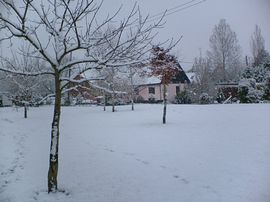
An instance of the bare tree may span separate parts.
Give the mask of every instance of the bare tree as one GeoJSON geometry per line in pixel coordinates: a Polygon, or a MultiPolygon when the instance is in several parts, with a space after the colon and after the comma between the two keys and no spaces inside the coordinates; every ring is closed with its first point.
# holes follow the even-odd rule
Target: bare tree
{"type": "Polygon", "coordinates": [[[118,86],[122,86],[121,83],[122,85],[121,81],[122,79],[119,74],[119,69],[117,68],[104,67],[101,71],[100,73],[101,75],[104,79],[103,81],[100,81],[98,85],[103,87],[104,88],[104,92],[106,91],[110,96],[110,103],[112,106],[112,112],[115,112],[115,107],[117,100],[117,96],[121,94],[125,94],[125,92],[120,91],[121,89],[122,88],[118,86]]]}
{"type": "Polygon", "coordinates": [[[251,48],[253,59],[253,66],[258,66],[267,62],[267,60],[270,60],[270,57],[268,52],[266,51],[265,46],[265,41],[263,36],[262,35],[260,27],[257,24],[255,27],[255,30],[252,36],[251,37],[251,48]]]}
{"type": "Polygon", "coordinates": [[[171,81],[173,77],[179,71],[177,60],[175,56],[169,54],[170,49],[165,49],[158,46],[154,46],[152,50],[153,57],[152,58],[150,62],[150,67],[151,73],[149,74],[160,77],[163,88],[163,105],[164,103],[163,112],[163,116],[162,120],[164,125],[166,123],[167,93],[167,86],[171,81]]]}
{"type": "MultiPolygon", "coordinates": [[[[0,14],[0,26],[5,35],[2,40],[6,39],[12,42],[26,41],[34,50],[32,56],[39,58],[44,61],[51,68],[34,72],[25,72],[24,74],[29,76],[42,75],[51,75],[54,79],[54,85],[55,100],[53,117],[51,129],[51,137],[48,178],[48,192],[57,192],[57,187],[58,165],[59,130],[61,111],[61,97],[69,82],[74,82],[79,83],[85,80],[74,80],[74,73],[69,77],[66,72],[71,70],[78,75],[90,69],[108,67],[113,68],[119,66],[134,64],[142,60],[143,55],[149,51],[149,47],[155,35],[154,29],[160,27],[160,22],[153,24],[149,24],[146,18],[142,18],[136,4],[124,20],[117,24],[113,22],[120,10],[102,20],[103,18],[99,16],[102,9],[102,2],[91,0],[80,0],[76,1],[68,0],[62,0],[46,1],[46,4],[41,1],[25,0],[16,4],[12,1],[6,0],[0,0],[0,7],[3,7],[8,15],[0,14]],[[108,48],[101,56],[96,56],[95,51],[106,43],[108,48]],[[111,24],[115,25],[111,32],[104,31],[111,24]],[[71,55],[75,56],[70,60],[64,60],[71,55]]],[[[4,71],[9,71],[8,67],[0,67],[4,71]]],[[[18,71],[13,72],[18,74],[18,71]]]]}
{"type": "Polygon", "coordinates": [[[205,58],[201,56],[200,57],[196,57],[194,60],[194,64],[193,65],[192,70],[195,74],[195,82],[193,85],[194,89],[193,90],[198,96],[202,93],[207,93],[211,95],[213,95],[213,89],[215,84],[212,77],[212,72],[210,68],[210,62],[208,58],[207,57],[205,58]]]}
{"type": "Polygon", "coordinates": [[[142,73],[142,67],[143,65],[141,64],[140,64],[133,66],[129,66],[127,70],[128,77],[129,85],[127,85],[128,89],[127,91],[129,92],[131,103],[131,110],[134,111],[134,103],[135,95],[136,83],[135,79],[136,81],[136,75],[140,73],[141,71],[142,73]]]}
{"type": "Polygon", "coordinates": [[[36,72],[42,69],[47,69],[43,65],[39,58],[35,58],[31,57],[31,52],[29,47],[22,46],[22,47],[18,49],[19,54],[12,53],[11,58],[1,58],[1,65],[6,67],[10,70],[3,72],[6,74],[5,83],[7,87],[7,91],[11,94],[12,99],[15,104],[18,105],[24,106],[24,118],[27,118],[27,111],[29,105],[35,105],[39,104],[39,101],[47,94],[44,94],[44,86],[47,79],[46,77],[41,75],[31,76],[26,75],[27,72],[36,72]]]}
{"type": "Polygon", "coordinates": [[[126,99],[128,99],[131,103],[131,109],[133,112],[135,108],[134,105],[134,100],[136,95],[135,94],[135,90],[138,84],[137,80],[140,75],[143,74],[144,70],[143,71],[144,65],[145,64],[138,64],[134,65],[127,65],[127,66],[120,69],[119,68],[118,75],[118,90],[122,92],[125,92],[126,99]]]}
{"type": "Polygon", "coordinates": [[[237,71],[240,63],[240,59],[241,55],[240,48],[237,37],[235,32],[232,31],[229,24],[228,25],[225,19],[220,19],[219,24],[214,27],[212,35],[211,35],[209,40],[210,44],[210,49],[208,52],[208,56],[211,61],[213,68],[216,82],[217,81],[226,81],[234,79],[233,77],[232,79],[233,74],[229,75],[229,72],[234,72],[235,76],[237,71]]]}

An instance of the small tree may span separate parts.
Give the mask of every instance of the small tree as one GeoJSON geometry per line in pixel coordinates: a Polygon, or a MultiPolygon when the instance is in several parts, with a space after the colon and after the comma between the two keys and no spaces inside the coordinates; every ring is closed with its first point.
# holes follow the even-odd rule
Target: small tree
{"type": "Polygon", "coordinates": [[[162,120],[164,125],[166,122],[166,117],[167,97],[167,86],[171,81],[173,77],[179,71],[178,64],[177,60],[175,56],[169,54],[170,49],[165,49],[158,46],[154,46],[152,49],[152,57],[150,63],[151,76],[156,76],[160,77],[163,88],[163,105],[164,103],[163,112],[163,116],[162,120]]]}
{"type": "Polygon", "coordinates": [[[143,69],[144,65],[142,64],[136,64],[134,65],[128,65],[127,67],[123,68],[121,68],[120,73],[122,74],[121,77],[121,91],[123,91],[127,92],[127,94],[131,103],[131,109],[133,112],[135,108],[134,105],[134,101],[136,96],[135,91],[137,90],[135,90],[137,86],[140,83],[141,75],[145,74],[143,69]]]}
{"type": "MultiPolygon", "coordinates": [[[[126,18],[117,24],[114,20],[118,14],[119,10],[112,15],[104,19],[99,16],[102,9],[102,4],[92,0],[65,1],[61,0],[47,1],[40,1],[26,0],[14,3],[12,0],[0,0],[0,8],[5,9],[0,15],[0,30],[5,33],[3,39],[15,44],[24,41],[30,45],[33,50],[32,56],[39,58],[45,62],[49,69],[42,69],[38,71],[22,72],[27,76],[34,76],[44,74],[51,75],[54,81],[54,91],[55,97],[53,117],[51,128],[51,138],[49,159],[48,182],[48,192],[57,192],[58,162],[59,139],[60,135],[61,103],[62,94],[66,91],[70,81],[73,82],[75,77],[90,69],[99,69],[105,67],[113,68],[137,63],[142,60],[144,54],[150,50],[150,46],[155,35],[153,29],[159,28],[160,22],[148,25],[148,18],[144,18],[140,15],[140,11],[135,5],[126,18]],[[103,50],[104,44],[106,44],[107,49],[100,54],[96,54],[98,49],[103,50]],[[116,24],[116,26],[109,32],[106,31],[110,24],[116,24]],[[74,74],[67,76],[70,69],[74,74]],[[70,55],[74,56],[69,60],[70,55]]],[[[0,67],[1,71],[11,71],[6,67],[0,67]]],[[[75,80],[78,85],[86,80],[75,80]]],[[[22,73],[19,71],[13,71],[17,74],[22,73]]]]}
{"type": "Polygon", "coordinates": [[[40,100],[45,96],[44,93],[45,89],[43,88],[47,79],[44,75],[40,75],[30,76],[23,74],[26,72],[37,72],[41,69],[45,69],[43,62],[38,58],[31,57],[30,51],[29,47],[22,46],[22,48],[18,50],[20,53],[18,58],[16,54],[12,54],[12,58],[2,58],[1,62],[2,66],[7,67],[8,71],[4,72],[6,75],[5,81],[8,89],[8,91],[11,95],[13,102],[17,105],[24,106],[24,118],[28,118],[28,106],[33,105],[38,105],[40,100]]]}
{"type": "Polygon", "coordinates": [[[129,66],[127,71],[128,75],[129,87],[128,91],[130,95],[131,105],[131,110],[134,111],[134,104],[135,94],[136,82],[135,80],[136,76],[142,69],[141,70],[142,65],[140,64],[133,66],[129,66]]]}
{"type": "Polygon", "coordinates": [[[196,57],[193,64],[192,71],[193,71],[195,75],[194,82],[191,86],[193,92],[196,93],[197,101],[199,100],[199,95],[206,92],[207,93],[212,96],[216,93],[215,88],[215,84],[216,84],[213,78],[213,73],[210,68],[210,61],[206,56],[205,58],[201,56],[200,57],[196,57]]]}

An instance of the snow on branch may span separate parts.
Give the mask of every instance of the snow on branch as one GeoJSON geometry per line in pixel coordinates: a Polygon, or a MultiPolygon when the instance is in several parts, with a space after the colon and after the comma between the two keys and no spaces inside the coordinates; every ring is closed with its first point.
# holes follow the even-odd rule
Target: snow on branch
{"type": "Polygon", "coordinates": [[[43,71],[37,72],[26,72],[19,70],[14,70],[2,67],[0,67],[0,71],[2,71],[13,74],[17,75],[28,76],[32,76],[47,75],[52,75],[55,73],[47,71],[41,72],[43,71]]]}
{"type": "Polygon", "coordinates": [[[77,84],[75,83],[81,83],[91,81],[95,81],[104,80],[104,77],[96,78],[97,77],[93,78],[89,78],[77,79],[72,79],[68,77],[61,77],[60,80],[63,81],[67,81],[73,83],[77,84]]]}
{"type": "Polygon", "coordinates": [[[125,94],[129,94],[127,92],[119,91],[113,91],[107,88],[103,87],[100,86],[92,83],[90,83],[90,86],[97,89],[102,90],[108,93],[113,94],[120,94],[118,95],[125,94]]]}

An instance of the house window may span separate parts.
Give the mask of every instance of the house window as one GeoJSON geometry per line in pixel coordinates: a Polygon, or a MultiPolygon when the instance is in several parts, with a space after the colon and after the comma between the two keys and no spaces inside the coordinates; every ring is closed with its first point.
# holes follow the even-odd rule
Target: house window
{"type": "Polygon", "coordinates": [[[149,94],[155,94],[155,88],[154,87],[150,87],[148,88],[149,94]]]}
{"type": "Polygon", "coordinates": [[[178,86],[176,86],[176,94],[179,94],[180,92],[180,87],[178,86]]]}

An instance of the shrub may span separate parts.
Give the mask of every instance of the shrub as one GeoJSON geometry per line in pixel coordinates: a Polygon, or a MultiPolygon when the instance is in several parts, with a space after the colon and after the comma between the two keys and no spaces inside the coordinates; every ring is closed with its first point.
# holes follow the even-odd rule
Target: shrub
{"type": "Polygon", "coordinates": [[[201,104],[211,104],[213,101],[212,97],[210,96],[206,93],[202,93],[199,98],[200,105],[201,104]]]}
{"type": "Polygon", "coordinates": [[[268,77],[265,82],[264,86],[264,90],[263,99],[266,100],[270,100],[270,77],[268,77]]]}
{"type": "Polygon", "coordinates": [[[182,91],[184,92],[177,93],[176,97],[175,95],[175,100],[177,104],[191,104],[191,99],[188,92],[186,91],[182,91]]]}
{"type": "Polygon", "coordinates": [[[257,89],[256,87],[256,83],[255,79],[241,79],[239,83],[238,90],[240,103],[257,103],[262,99],[263,93],[262,91],[257,89]]]}

